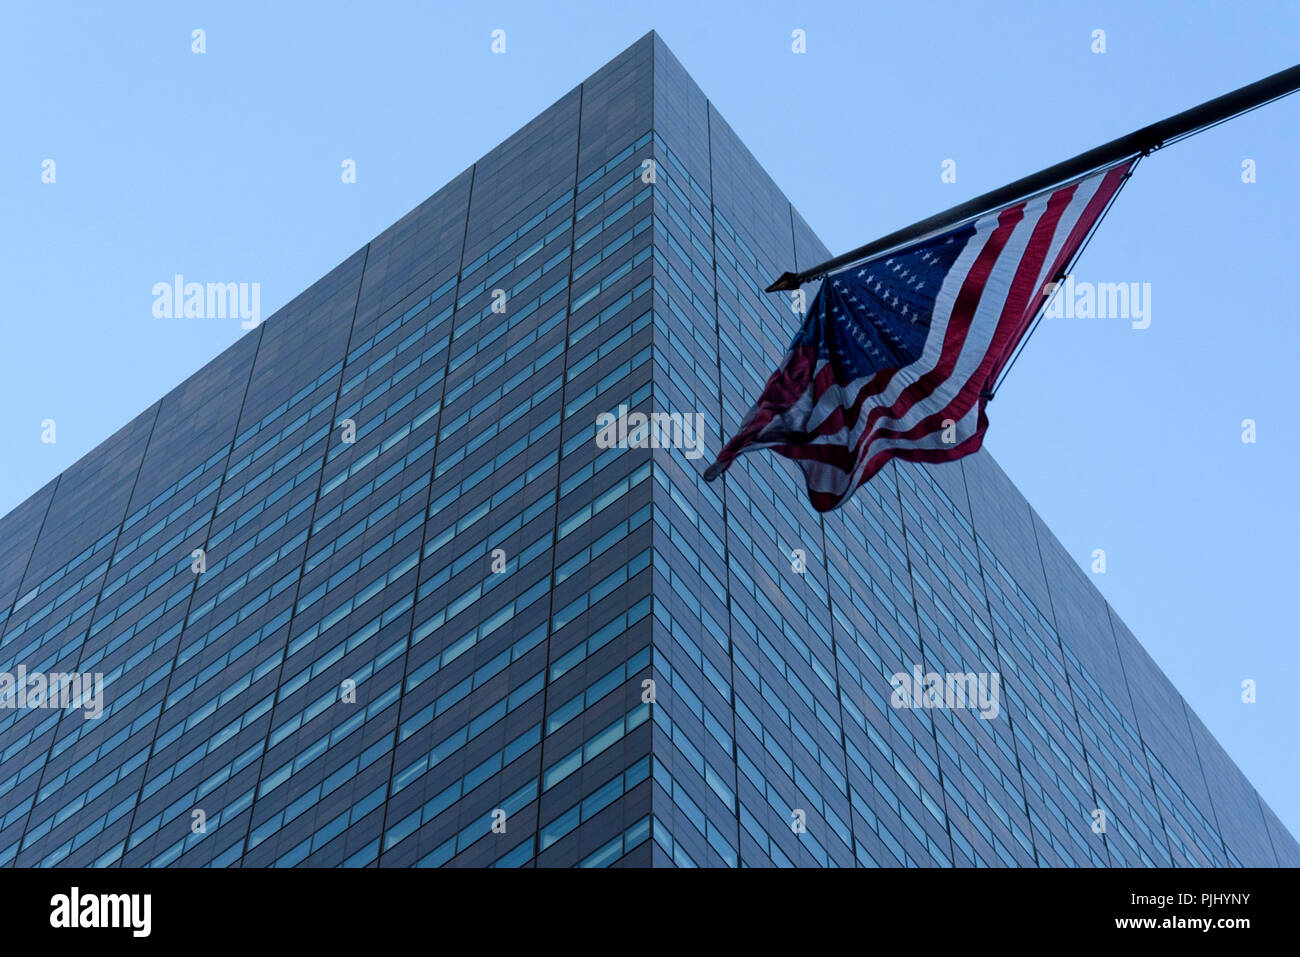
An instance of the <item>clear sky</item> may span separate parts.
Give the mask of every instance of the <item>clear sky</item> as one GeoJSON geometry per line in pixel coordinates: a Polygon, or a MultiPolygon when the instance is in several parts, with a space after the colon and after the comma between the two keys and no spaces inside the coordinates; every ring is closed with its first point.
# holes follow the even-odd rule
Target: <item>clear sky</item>
{"type": "MultiPolygon", "coordinates": [[[[1112,138],[1295,63],[1300,16],[1296,3],[703,3],[391,3],[7,4],[0,18],[0,224],[0,323],[0,514],[7,512],[243,334],[235,321],[154,319],[152,286],[179,273],[198,281],[259,282],[265,318],[648,30],[655,28],[832,251],[842,251],[1112,138]],[[41,420],[56,420],[56,443],[41,443],[41,420]],[[206,30],[206,54],[191,52],[193,29],[206,30]],[[791,52],[792,30],[806,31],[807,53],[791,52]],[[491,53],[492,30],[505,30],[506,54],[491,53]],[[341,183],[343,160],[356,161],[357,183],[341,183]],[[956,161],[956,183],[940,182],[945,159],[956,161]],[[54,159],[55,183],[42,183],[43,160],[54,159]],[[1105,30],[1106,52],[1093,53],[1093,30],[1105,30]]],[[[1083,567],[1103,548],[1108,567],[1094,582],[1295,835],[1300,835],[1300,658],[1295,614],[1299,421],[1291,408],[1300,335],[1294,285],[1300,251],[1300,94],[1164,150],[1145,160],[1074,271],[1079,281],[1151,283],[1151,326],[1135,331],[1127,319],[1046,320],[990,409],[989,449],[1083,567]],[[1241,703],[1242,680],[1258,682],[1257,704],[1241,703]],[[1257,442],[1241,442],[1244,418],[1256,420],[1257,442]],[[1242,183],[1243,160],[1255,160],[1256,183],[1242,183]]]]}

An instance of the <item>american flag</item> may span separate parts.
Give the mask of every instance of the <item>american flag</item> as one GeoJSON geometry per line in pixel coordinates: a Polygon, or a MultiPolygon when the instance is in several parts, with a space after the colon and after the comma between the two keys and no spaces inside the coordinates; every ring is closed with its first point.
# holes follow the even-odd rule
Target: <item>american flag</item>
{"type": "Polygon", "coordinates": [[[807,319],[757,401],[704,476],[711,481],[742,453],[766,448],[796,461],[804,473],[810,501],[819,512],[839,507],[893,457],[922,462],[952,461],[979,449],[987,423],[985,407],[995,381],[1041,308],[1136,163],[1131,159],[978,217],[958,226],[828,275],[808,310],[807,319]]]}

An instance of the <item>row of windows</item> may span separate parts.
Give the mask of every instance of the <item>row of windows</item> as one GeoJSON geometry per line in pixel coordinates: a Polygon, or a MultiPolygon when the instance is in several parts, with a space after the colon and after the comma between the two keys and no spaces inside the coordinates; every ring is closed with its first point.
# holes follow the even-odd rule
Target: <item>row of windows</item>
{"type": "MultiPolygon", "coordinates": [[[[724,830],[703,812],[685,789],[676,782],[658,756],[654,755],[652,759],[652,773],[655,782],[669,798],[673,807],[680,809],[685,819],[689,821],[728,866],[735,867],[739,864],[737,853],[724,830]]],[[[668,832],[665,827],[664,832],[667,837],[668,832]]]]}
{"type": "Polygon", "coordinates": [[[629,792],[649,776],[650,759],[648,755],[627,769],[591,791],[586,797],[542,826],[538,836],[538,854],[546,850],[629,792]]]}
{"type": "MultiPolygon", "coordinates": [[[[848,848],[852,846],[849,830],[830,806],[822,801],[820,788],[805,776],[801,768],[782,748],[766,723],[753,714],[746,703],[747,693],[740,687],[734,698],[735,714],[763,746],[767,756],[781,768],[800,794],[814,802],[814,807],[848,848]]],[[[746,676],[766,708],[783,720],[792,740],[798,742],[841,794],[848,796],[843,772],[835,765],[835,756],[818,747],[815,735],[809,733],[781,703],[774,689],[769,688],[738,647],[732,646],[732,661],[746,676]]],[[[693,744],[691,734],[677,734],[677,726],[664,708],[656,712],[656,722],[662,724],[668,737],[714,792],[733,813],[737,813],[736,800],[719,773],[709,765],[693,744]]],[[[703,724],[712,737],[731,754],[732,741],[722,724],[706,709],[683,677],[665,661],[662,666],[676,701],[681,701],[703,724]]],[[[773,787],[737,741],[734,758],[737,766],[784,817],[788,817],[793,805],[781,809],[780,788],[773,787]]],[[[703,658],[684,630],[672,619],[671,631],[677,641],[696,662],[703,658]]],[[[834,738],[839,738],[839,726],[822,708],[817,714],[834,738]]]]}
{"type": "MultiPolygon", "coordinates": [[[[743,696],[737,696],[736,703],[736,710],[743,718],[747,718],[750,725],[760,739],[765,735],[765,730],[757,718],[749,714],[748,710],[744,705],[744,700],[743,696]]],[[[833,733],[837,733],[838,729],[834,722],[834,718],[828,714],[818,706],[818,713],[821,718],[824,725],[833,733]]],[[[842,776],[834,766],[833,761],[828,768],[823,762],[823,768],[834,778],[838,778],[840,782],[840,788],[843,794],[843,781],[842,776]]],[[[792,729],[794,732],[793,739],[806,743],[812,740],[812,737],[800,729],[792,729]]],[[[669,684],[677,691],[687,687],[679,677],[672,677],[669,684]]],[[[727,691],[725,687],[725,682],[719,676],[715,684],[722,695],[725,702],[727,691]]],[[[674,635],[678,638],[679,642],[684,644],[689,643],[689,639],[684,639],[681,629],[673,628],[674,635]]],[[[773,694],[764,694],[762,699],[770,703],[774,702],[778,700],[773,694]]],[[[749,669],[751,676],[751,680],[757,684],[761,685],[761,680],[756,673],[749,669]]],[[[794,766],[786,763],[787,771],[792,777],[798,773],[794,766]]],[[[698,655],[698,649],[696,649],[696,653],[693,657],[698,663],[702,661],[707,665],[707,659],[702,656],[698,655]]],[[[707,719],[710,730],[714,732],[714,727],[717,723],[709,715],[707,719]]],[[[847,845],[848,841],[847,830],[842,827],[840,829],[841,835],[847,845]]],[[[690,747],[689,743],[689,737],[681,739],[685,749],[689,752],[690,747]]],[[[743,670],[745,668],[744,657],[742,653],[737,661],[741,666],[743,670]]],[[[822,753],[820,759],[824,762],[830,757],[822,753]]],[[[815,791],[810,784],[805,784],[805,788],[815,791]]],[[[759,785],[760,789],[765,792],[766,788],[765,785],[759,785]]],[[[670,591],[676,592],[680,589],[673,587],[670,591]]],[[[675,743],[679,740],[675,735],[673,739],[675,743]]],[[[725,648],[725,644],[720,638],[720,644],[724,644],[725,648]]],[[[779,747],[776,753],[781,754],[779,747]]],[[[715,731],[715,738],[719,733],[715,731]]],[[[809,702],[811,708],[813,703],[809,702]]],[[[743,756],[742,760],[747,761],[743,756]]],[[[731,652],[735,656],[736,652],[731,652]]],[[[720,738],[720,743],[723,743],[720,738]]],[[[934,806],[931,801],[931,806],[934,806]]]]}
{"type": "MultiPolygon", "coordinates": [[[[195,714],[191,716],[190,723],[190,728],[195,723],[204,718],[207,714],[204,709],[195,714]]],[[[222,597],[226,597],[230,595],[230,590],[228,587],[223,594],[222,592],[222,597]]],[[[300,543],[300,541],[293,541],[289,547],[294,547],[300,543]]],[[[163,746],[169,742],[165,740],[160,742],[160,746],[163,746]]],[[[117,701],[119,704],[122,700],[122,696],[117,696],[117,701]]],[[[269,562],[264,564],[264,566],[259,566],[256,571],[260,571],[260,567],[265,567],[269,562]]],[[[272,561],[279,557],[279,555],[273,555],[272,561]]],[[[145,649],[148,651],[153,649],[145,649]]],[[[178,725],[177,731],[179,731],[179,727],[178,725]]],[[[168,638],[173,637],[169,635],[168,638]]],[[[213,705],[217,702],[213,702],[213,705]]],[[[174,700],[171,702],[174,703],[174,700]]],[[[200,612],[201,615],[201,609],[200,612]]],[[[94,757],[94,755],[91,756],[94,757]]],[[[133,663],[135,662],[130,662],[133,663]]]]}
{"type": "MultiPolygon", "coordinates": [[[[1043,658],[1053,664],[1064,678],[1065,672],[1025,619],[1016,612],[1015,617],[1021,627],[1019,631],[1011,629],[995,611],[991,611],[995,622],[1012,641],[1012,645],[1022,653],[1048,688],[1052,689],[1068,712],[1078,720],[1073,706],[1039,662],[1043,658]],[[1040,656],[1032,656],[1020,640],[1020,634],[1027,634],[1039,648],[1040,656]]],[[[1080,835],[1084,822],[1090,821],[1090,812],[1073,795],[1040,750],[1019,728],[1015,727],[1015,735],[1025,755],[1032,755],[1043,769],[1048,771],[1059,792],[1076,809],[1076,817],[1069,831],[1085,850],[1084,859],[1095,858],[1095,853],[1080,835]]],[[[1016,686],[1003,685],[1011,707],[1028,720],[1058,759],[1069,769],[1086,794],[1092,794],[1091,784],[1079,769],[1079,765],[1062,751],[1057,736],[1050,734],[1040,724],[1032,711],[1019,701],[1016,686]]],[[[1057,735],[1073,745],[1087,763],[1092,764],[1084,752],[1082,744],[1043,696],[1035,690],[1032,682],[1025,680],[1019,687],[1030,694],[1056,726],[1057,735]]],[[[998,645],[1000,669],[1018,676],[1020,671],[1004,646],[998,645]]],[[[1147,863],[1151,863],[1148,855],[1140,849],[1116,815],[1116,831],[1147,863]]],[[[1129,810],[1128,821],[1147,834],[1149,842],[1154,839],[1139,817],[1129,810]]],[[[985,576],[991,592],[997,594],[1008,608],[1015,609],[993,581],[985,576]]],[[[1051,842],[1068,862],[1074,858],[1056,840],[1051,842]]],[[[1037,783],[1022,765],[1022,775],[1027,775],[1026,782],[1037,783]]],[[[1034,608],[1041,623],[1050,630],[1050,626],[1034,608]]],[[[1021,598],[1028,603],[1028,597],[1016,586],[1021,598]]],[[[1044,801],[1048,809],[1055,809],[1054,802],[1044,801]]],[[[1026,808],[1032,819],[1036,816],[1026,802],[1026,808]]],[[[1011,576],[1001,567],[1005,578],[1011,582],[1011,576]]],[[[980,543],[982,553],[988,548],[980,543]]]]}
{"type": "MultiPolygon", "coordinates": [[[[278,417],[310,395],[315,388],[338,372],[339,366],[336,365],[276,410],[266,416],[252,428],[244,432],[235,443],[236,447],[249,439],[260,430],[265,428],[278,417]]],[[[165,520],[159,523],[121,550],[122,554],[128,553],[140,543],[147,540],[162,529],[167,522],[182,514],[198,500],[209,494],[215,487],[214,483],[198,493],[190,500],[180,506],[165,520]]],[[[202,469],[197,469],[174,486],[155,499],[149,506],[128,520],[128,525],[137,520],[149,511],[157,508],[162,504],[175,492],[203,473],[204,469],[213,466],[225,456],[215,454],[202,469]]],[[[242,555],[253,545],[262,542],[283,523],[291,520],[304,505],[310,506],[310,500],[306,500],[298,509],[285,514],[274,528],[264,528],[260,535],[246,543],[232,556],[217,562],[216,566],[208,568],[210,572],[220,571],[227,561],[232,561],[242,555]]],[[[300,426],[312,415],[322,410],[324,403],[289,426],[281,430],[274,440],[257,453],[250,455],[231,468],[236,473],[264,451],[275,447],[276,442],[300,426]]],[[[262,507],[272,504],[286,489],[282,489],[266,498],[249,514],[245,514],[238,523],[233,523],[215,537],[217,543],[237,527],[247,524],[260,512],[262,507]]],[[[122,603],[118,610],[118,614],[130,609],[147,595],[161,586],[170,577],[170,573],[153,583],[137,595],[122,603]]],[[[122,635],[101,652],[113,650],[137,631],[151,623],[156,616],[147,618],[122,635]]],[[[147,567],[146,563],[139,566],[132,573],[104,590],[107,594],[142,570],[147,567]]],[[[222,597],[227,597],[237,588],[245,584],[238,580],[223,591],[222,597]]],[[[159,614],[173,606],[182,596],[178,593],[173,600],[157,610],[159,614]]],[[[265,561],[256,568],[252,574],[255,574],[273,562],[280,555],[273,555],[270,560],[265,561]]],[[[60,750],[76,740],[75,736],[57,744],[56,749],[60,750]]],[[[115,703],[119,706],[124,703],[125,695],[115,695],[115,703]]],[[[295,540],[280,551],[283,552],[296,546],[301,541],[295,540]]],[[[113,618],[107,618],[97,625],[96,631],[110,622],[113,618]]],[[[291,487],[302,482],[306,478],[301,474],[296,482],[286,483],[291,487]]],[[[165,546],[157,551],[151,559],[166,550],[165,546]]],[[[153,646],[144,650],[148,653],[158,646],[156,641],[153,646]]],[[[141,660],[142,656],[137,655],[129,664],[133,664],[135,660],[141,660]]],[[[186,534],[192,533],[196,529],[192,528],[187,530],[186,534]]],[[[164,639],[169,639],[175,636],[169,633],[164,639]]],[[[183,561],[179,567],[183,568],[187,561],[183,561]]],[[[234,499],[227,499],[225,504],[229,504],[234,499]]],[[[317,440],[322,436],[314,436],[313,440],[317,440]]],[[[227,621],[233,623],[235,616],[227,621]]],[[[316,469],[307,470],[313,474],[316,469]]]]}
{"type": "MultiPolygon", "coordinates": [[[[252,546],[255,546],[267,540],[269,536],[265,535],[260,535],[251,539],[251,543],[248,548],[241,546],[236,550],[237,554],[228,555],[223,558],[218,560],[216,571],[221,571],[250,551],[252,546]]],[[[192,683],[194,687],[190,687],[191,682],[187,682],[184,687],[176,689],[182,693],[178,696],[173,696],[169,695],[169,704],[174,706],[184,699],[184,698],[213,674],[206,669],[201,676],[195,676],[192,683]]],[[[236,587],[248,588],[248,580],[241,581],[237,579],[233,584],[236,587]]],[[[228,666],[234,659],[225,657],[217,662],[218,666],[222,667],[222,660],[228,666]]],[[[233,590],[223,589],[222,594],[217,598],[223,598],[233,594],[233,590]]],[[[253,433],[251,431],[241,436],[241,441],[247,441],[253,433]]],[[[157,779],[149,784],[150,794],[157,786],[157,779]]],[[[295,539],[290,547],[295,547],[302,542],[295,539]]],[[[198,610],[200,615],[206,612],[207,609],[201,606],[198,610]]],[[[263,566],[259,565],[253,573],[254,575],[261,570],[263,566]]],[[[262,426],[269,424],[270,418],[259,424],[262,426]]],[[[246,461],[250,464],[254,460],[251,454],[246,461]]],[[[360,354],[356,349],[351,357],[352,358],[360,354]]],[[[250,519],[246,516],[240,520],[245,523],[250,519]]],[[[200,642],[198,647],[204,647],[207,642],[200,642]]],[[[375,342],[384,336],[375,336],[375,342]]],[[[223,634],[226,629],[217,629],[223,634]]],[[[174,635],[169,635],[168,638],[174,638],[174,635]]],[[[295,427],[302,424],[296,422],[295,427]]],[[[241,651],[245,643],[241,643],[241,651]]],[[[206,717],[206,713],[199,718],[206,717]]],[[[276,559],[282,556],[276,555],[276,559]]],[[[263,533],[267,530],[263,528],[263,533]]],[[[347,537],[346,533],[343,537],[347,537]]],[[[154,650],[151,647],[150,651],[154,650]]]]}
{"type": "Polygon", "coordinates": [[[628,827],[625,831],[579,862],[578,866],[584,868],[597,868],[606,867],[630,853],[650,838],[650,825],[651,817],[647,815],[628,827]]]}
{"type": "MultiPolygon", "coordinates": [[[[478,765],[465,776],[453,783],[389,828],[384,835],[384,850],[390,849],[459,801],[471,791],[501,771],[541,742],[541,724],[531,727],[478,765]]],[[[611,747],[646,720],[649,710],[649,705],[639,704],[617,720],[594,734],[572,751],[553,762],[542,771],[539,792],[536,778],[500,805],[507,818],[611,747]]],[[[492,831],[493,816],[489,814],[465,828],[448,846],[444,844],[432,853],[437,856],[446,855],[441,863],[492,831]]]]}
{"type": "MultiPolygon", "coordinates": [[[[350,348],[345,360],[345,366],[351,366],[355,361],[402,327],[408,322],[423,314],[426,309],[456,287],[457,278],[452,276],[431,292],[407,307],[377,331],[350,348]]],[[[340,389],[340,395],[346,394],[364,381],[371,371],[407,349],[413,344],[421,341],[451,315],[449,309],[444,309],[428,319],[419,328],[412,331],[392,350],[371,363],[366,369],[351,378],[344,380],[340,389]]]]}
{"type": "MultiPolygon", "coordinates": [[[[944,618],[952,632],[960,635],[975,658],[973,663],[949,641],[947,635],[925,611],[925,607],[918,599],[917,609],[925,637],[942,644],[964,671],[992,672],[997,670],[961,622],[971,621],[991,640],[992,635],[952,582],[951,578],[930,554],[923,543],[908,531],[907,538],[918,556],[926,561],[938,580],[946,585],[949,599],[957,603],[963,614],[959,616],[950,611],[943,600],[914,566],[912,572],[912,584],[927,597],[944,618]]],[[[953,768],[961,771],[969,786],[980,799],[981,807],[986,805],[1032,858],[1035,853],[1031,839],[1008,814],[972,767],[956,752],[946,734],[935,737],[951,761],[953,768]]],[[[994,836],[973,805],[965,799],[950,777],[941,777],[944,788],[953,802],[1002,859],[1014,859],[1014,855],[994,836]]],[[[1030,813],[1017,779],[1005,773],[991,757],[988,748],[969,741],[972,752],[977,754],[994,780],[1000,782],[1015,807],[1030,813]]],[[[993,741],[1004,753],[1010,765],[1017,766],[1018,756],[989,722],[975,722],[977,727],[992,733],[993,741]]],[[[920,514],[899,496],[905,512],[919,525],[922,521],[920,514]]],[[[1004,693],[1014,704],[1016,691],[1003,682],[1004,693]]],[[[964,724],[944,715],[957,731],[965,732],[964,724]]],[[[954,844],[965,853],[967,848],[956,839],[958,831],[953,830],[954,844]]],[[[1014,736],[1023,743],[1029,742],[1016,727],[1014,736]]],[[[1003,653],[994,640],[998,655],[1003,653]]]]}
{"type": "MultiPolygon", "coordinates": [[[[1119,740],[1116,729],[1122,727],[1135,743],[1140,740],[1135,729],[1105,694],[1071,651],[1057,642],[1072,667],[1072,671],[1067,674],[1042,642],[1028,622],[1015,608],[996,582],[987,573],[983,576],[991,594],[997,595],[1020,626],[1020,633],[1026,634],[1033,640],[1041,652],[1040,656],[1031,656],[1023,646],[1018,646],[1046,682],[1051,680],[1037,664],[1041,658],[1057,668],[1057,672],[1071,685],[1074,702],[1083,701],[1086,707],[1098,720],[1101,727],[1106,728],[1113,741],[1127,754],[1130,766],[1137,770],[1159,796],[1159,788],[1145,772],[1143,765],[1132,751],[1119,740]],[[1075,685],[1073,679],[1075,675],[1081,677],[1095,695],[1101,699],[1108,708],[1108,715],[1104,717],[1097,713],[1088,696],[1075,685]]],[[[984,542],[970,531],[975,541],[986,566],[996,569],[1008,586],[1016,592],[1018,598],[1031,612],[1038,623],[1053,639],[1057,638],[1055,631],[1046,618],[984,542]]],[[[1182,788],[1174,785],[1186,806],[1191,808],[1193,813],[1201,817],[1198,828],[1187,828],[1190,835],[1207,834],[1218,840],[1217,830],[1203,816],[1186,795],[1182,788]]],[[[951,514],[969,529],[969,524],[942,492],[922,470],[916,469],[916,474],[929,484],[934,495],[948,506],[951,514]]],[[[1150,845],[1159,853],[1163,854],[1164,850],[1130,806],[1125,817],[1132,825],[1147,834],[1150,845]]],[[[1119,763],[1094,733],[1088,733],[1089,739],[1102,750],[1115,768],[1127,777],[1119,763]]],[[[1146,862],[1150,859],[1144,850],[1138,847],[1120,823],[1118,832],[1146,862]]],[[[1130,788],[1145,802],[1145,792],[1137,783],[1130,780],[1130,788]]],[[[1081,729],[1086,728],[1082,712],[1072,709],[1081,729]]],[[[1105,778],[1104,774],[1084,751],[1085,755],[1094,772],[1105,778]]],[[[1000,625],[1014,640],[1018,633],[999,620],[1000,625]]],[[[1083,743],[1072,735],[1066,735],[1083,752],[1083,743]]],[[[1203,847],[1208,860],[1214,860],[1214,856],[1207,848],[1203,847]]],[[[1042,732],[1049,745],[1055,744],[1054,739],[1042,732]]],[[[906,470],[899,469],[900,475],[906,474],[906,470]]],[[[1063,697],[1062,692],[1058,691],[1058,697],[1063,697]]],[[[1112,821],[1121,816],[1113,815],[1112,821]]],[[[1169,833],[1167,822],[1164,830],[1169,833]]],[[[1171,841],[1177,839],[1171,834],[1171,841]]]]}
{"type": "MultiPolygon", "coordinates": [[[[104,562],[81,577],[63,593],[32,613],[19,625],[6,633],[0,643],[0,647],[7,645],[18,638],[30,627],[42,621],[57,608],[74,598],[78,593],[98,579],[108,566],[108,558],[104,562]]],[[[28,649],[56,634],[94,605],[94,597],[57,624],[51,626],[42,634],[29,643],[28,649]]],[[[76,565],[85,560],[104,547],[104,539],[95,545],[86,549],[75,559],[63,567],[49,583],[56,582],[76,565]]],[[[43,586],[35,587],[14,606],[13,614],[23,605],[36,597],[43,586]]],[[[11,661],[17,661],[24,654],[20,651],[11,661]]]]}

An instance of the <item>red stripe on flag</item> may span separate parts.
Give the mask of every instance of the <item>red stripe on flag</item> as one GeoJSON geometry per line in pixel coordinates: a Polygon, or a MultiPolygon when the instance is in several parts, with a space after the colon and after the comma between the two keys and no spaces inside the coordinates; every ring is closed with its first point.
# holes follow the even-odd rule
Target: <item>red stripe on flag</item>
{"type": "MultiPolygon", "coordinates": [[[[947,327],[939,361],[916,381],[903,390],[891,406],[874,405],[869,409],[866,430],[852,448],[841,445],[780,446],[780,454],[796,459],[805,457],[799,450],[816,448],[816,453],[807,456],[836,466],[850,474],[856,467],[862,442],[871,435],[871,424],[886,414],[895,419],[930,394],[949,377],[959,357],[984,288],[999,257],[1024,214],[1024,203],[1003,210],[999,215],[998,225],[988,237],[962,283],[947,327]]],[[[865,401],[881,390],[872,388],[880,381],[878,377],[861,391],[849,408],[839,407],[831,412],[815,434],[824,434],[855,427],[865,401]]],[[[796,443],[804,437],[791,437],[796,443]]]]}
{"type": "Polygon", "coordinates": [[[944,408],[927,416],[906,430],[878,428],[869,440],[858,445],[861,450],[880,439],[916,440],[940,430],[944,420],[960,421],[980,398],[989,381],[990,370],[1001,364],[1013,350],[1025,325],[1025,315],[1035,313],[1037,304],[1031,298],[1060,220],[1077,190],[1076,184],[1053,193],[1043,213],[1036,224],[1018,264],[993,335],[979,365],[944,408]]]}
{"type": "MultiPolygon", "coordinates": [[[[1012,234],[1024,215],[1024,203],[1002,210],[999,215],[997,227],[989,236],[964,280],[955,302],[946,330],[940,358],[936,365],[907,387],[888,408],[877,404],[869,410],[865,433],[869,433],[874,422],[883,416],[898,419],[918,402],[932,394],[951,374],[957,363],[987,281],[1012,234]]],[[[850,429],[856,426],[862,404],[871,393],[863,393],[854,403],[852,414],[843,416],[843,424],[850,429]]]]}
{"type": "MultiPolygon", "coordinates": [[[[1107,173],[1081,215],[1075,222],[1065,243],[1061,248],[1048,273],[1048,282],[1054,281],[1082,244],[1110,201],[1118,191],[1133,165],[1131,161],[1114,168],[1107,173]]],[[[992,371],[988,379],[989,386],[995,383],[1010,356],[1009,351],[992,371]]],[[[1023,326],[1016,336],[1016,342],[1037,313],[1038,307],[1026,313],[1023,326]]],[[[1038,306],[1046,306],[1040,290],[1034,304],[1038,306]]]]}

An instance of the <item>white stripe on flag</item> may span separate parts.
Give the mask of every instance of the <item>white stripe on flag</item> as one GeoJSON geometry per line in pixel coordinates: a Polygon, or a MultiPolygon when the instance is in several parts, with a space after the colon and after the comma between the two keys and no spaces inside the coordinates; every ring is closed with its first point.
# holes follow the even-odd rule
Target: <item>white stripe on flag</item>
{"type": "MultiPolygon", "coordinates": [[[[935,391],[898,418],[882,417],[873,422],[872,431],[887,428],[906,431],[937,412],[946,409],[982,363],[1028,242],[1055,191],[1028,204],[1025,213],[991,270],[954,370],[935,391]]],[[[950,270],[941,294],[945,312],[936,315],[921,358],[898,373],[882,395],[869,399],[871,405],[891,406],[904,389],[936,366],[955,298],[996,223],[1001,211],[977,222],[977,232],[958,259],[963,268],[950,270]]],[[[873,438],[861,452],[850,475],[831,465],[813,460],[800,460],[813,489],[840,496],[853,492],[869,460],[885,450],[940,449],[953,446],[973,436],[978,426],[978,400],[956,422],[956,442],[942,442],[942,428],[915,439],[873,438]]],[[[1107,170],[1081,181],[1058,221],[1030,295],[1037,298],[1072,230],[1101,186],[1107,170]]],[[[816,444],[844,445],[860,441],[869,410],[868,406],[849,435],[844,430],[814,439],[816,444]]],[[[1031,297],[1030,307],[1037,305],[1031,297]]]]}

